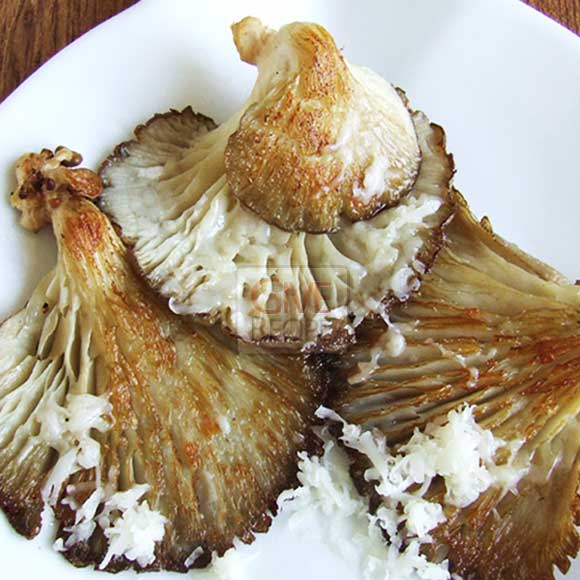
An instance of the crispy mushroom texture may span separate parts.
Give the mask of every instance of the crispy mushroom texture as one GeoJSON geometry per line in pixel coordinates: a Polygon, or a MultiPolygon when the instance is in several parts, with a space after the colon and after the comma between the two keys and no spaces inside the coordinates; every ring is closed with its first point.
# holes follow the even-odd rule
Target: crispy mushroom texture
{"type": "MultiPolygon", "coordinates": [[[[434,542],[427,548],[431,558],[448,557],[453,571],[465,578],[487,580],[553,580],[555,566],[565,573],[580,546],[576,525],[579,521],[578,481],[580,462],[580,288],[567,282],[560,274],[493,234],[487,218],[478,224],[460,197],[461,208],[448,230],[448,241],[416,297],[392,313],[393,331],[403,334],[407,346],[398,357],[390,356],[382,345],[388,342],[374,324],[367,326],[353,355],[345,387],[334,399],[334,407],[348,422],[382,431],[392,446],[408,441],[414,430],[445,417],[449,411],[466,403],[473,406],[477,422],[505,441],[523,440],[513,464],[528,469],[517,485],[517,494],[493,486],[465,509],[446,507],[447,521],[433,532],[434,542]]],[[[442,504],[444,489],[434,483],[428,496],[442,504]]],[[[360,457],[355,472],[365,471],[365,460],[360,457]]]]}
{"type": "Polygon", "coordinates": [[[225,174],[224,153],[228,136],[238,127],[239,115],[218,128],[207,118],[188,109],[158,115],[135,130],[135,140],[119,145],[100,171],[105,185],[100,205],[120,227],[124,241],[131,245],[137,263],[152,287],[169,300],[170,306],[177,313],[220,324],[224,331],[247,342],[298,349],[305,348],[339,349],[351,340],[350,324],[357,325],[366,315],[393,302],[406,300],[416,288],[440,247],[443,227],[454,210],[449,191],[453,170],[453,158],[446,152],[444,131],[419,112],[411,116],[423,159],[412,190],[397,204],[364,221],[344,222],[339,231],[328,235],[284,231],[252,212],[233,194],[225,174]]]}
{"type": "MultiPolygon", "coordinates": [[[[238,538],[251,542],[253,531],[267,529],[279,493],[295,482],[297,451],[307,448],[309,428],[325,387],[323,372],[313,360],[237,351],[221,337],[191,326],[168,310],[133,273],[127,251],[104,214],[84,194],[92,198],[95,188],[79,188],[66,169],[67,155],[63,151],[22,157],[18,166],[19,187],[14,195],[23,214],[23,223],[36,230],[40,224],[37,215],[51,221],[58,244],[58,262],[55,269],[41,281],[25,308],[0,325],[0,504],[16,530],[29,538],[38,533],[45,500],[54,504],[65,557],[78,566],[101,564],[107,554],[107,572],[130,567],[184,571],[189,565],[207,565],[213,550],[221,554],[238,538]],[[107,544],[136,522],[148,521],[152,515],[156,524],[155,559],[137,558],[129,549],[110,552],[107,544]],[[109,524],[130,496],[113,494],[119,491],[144,494],[137,509],[109,524]],[[29,180],[47,185],[35,187],[29,196],[29,180]],[[78,527],[81,512],[93,516],[78,527]],[[97,412],[85,406],[97,400],[97,412]],[[47,186],[48,179],[57,180],[57,187],[47,186]],[[195,549],[199,558],[186,560],[195,549]],[[82,421],[76,412],[88,413],[82,421]],[[39,213],[40,199],[46,202],[39,213]]],[[[85,182],[96,184],[99,178],[84,169],[85,182]]]]}
{"type": "Polygon", "coordinates": [[[259,74],[251,105],[242,116],[239,127],[230,137],[225,152],[226,176],[234,195],[266,221],[288,231],[302,231],[312,233],[329,232],[341,228],[341,217],[350,222],[368,219],[386,206],[393,206],[410,191],[417,177],[420,164],[420,149],[411,116],[402,98],[393,87],[371,71],[348,65],[327,30],[316,24],[298,22],[287,25],[276,32],[268,29],[256,18],[248,17],[232,27],[234,39],[242,60],[258,66],[259,74]]]}
{"type": "Polygon", "coordinates": [[[25,154],[16,163],[16,177],[19,189],[11,194],[11,205],[21,212],[21,225],[26,229],[36,232],[50,222],[50,211],[60,204],[63,193],[67,192],[93,199],[100,195],[102,191],[102,184],[100,178],[92,171],[82,168],[76,168],[82,161],[82,155],[65,147],[59,146],[54,153],[46,148],[36,155],[25,154]]]}

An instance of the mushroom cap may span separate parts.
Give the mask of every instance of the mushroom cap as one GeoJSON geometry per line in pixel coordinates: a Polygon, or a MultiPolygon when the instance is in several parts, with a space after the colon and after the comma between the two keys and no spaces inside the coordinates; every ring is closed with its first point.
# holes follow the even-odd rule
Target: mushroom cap
{"type": "MultiPolygon", "coordinates": [[[[415,298],[391,312],[391,322],[407,344],[397,357],[387,350],[383,326],[369,322],[359,333],[359,342],[342,372],[343,388],[338,390],[332,406],[347,422],[381,431],[395,448],[409,440],[415,430],[444,419],[450,411],[468,403],[479,425],[505,441],[523,441],[513,460],[514,464],[527,469],[514,494],[496,486],[481,494],[475,502],[461,509],[446,506],[447,521],[431,533],[435,541],[426,550],[432,559],[448,558],[452,569],[464,577],[499,580],[554,579],[554,565],[565,573],[580,545],[580,538],[576,528],[580,505],[577,493],[580,467],[580,288],[569,283],[562,275],[493,234],[487,218],[478,223],[458,194],[459,210],[447,230],[448,240],[415,298]]],[[[361,456],[354,470],[364,490],[373,495],[373,490],[362,477],[367,463],[361,456]]],[[[445,490],[435,481],[425,498],[442,504],[445,490]]]]}
{"type": "Polygon", "coordinates": [[[232,26],[234,39],[242,60],[258,66],[258,77],[255,88],[237,129],[229,138],[225,152],[226,177],[233,194],[245,205],[267,222],[289,232],[321,233],[339,230],[344,223],[370,219],[383,208],[393,206],[412,189],[419,171],[421,153],[412,118],[402,98],[392,86],[369,70],[348,65],[328,31],[316,24],[298,22],[287,25],[276,32],[265,28],[258,19],[249,17],[232,26]]]}
{"type": "Polygon", "coordinates": [[[454,211],[449,189],[453,171],[453,159],[446,153],[444,131],[418,112],[412,115],[422,154],[421,167],[413,188],[395,207],[384,210],[369,220],[353,223],[345,221],[337,232],[323,235],[284,231],[262,219],[239,201],[227,183],[223,158],[227,138],[238,119],[216,128],[211,121],[188,108],[180,112],[173,111],[157,116],[135,130],[135,140],[121,144],[100,170],[105,187],[99,204],[120,228],[123,240],[131,246],[137,263],[150,285],[169,301],[174,311],[210,323],[218,323],[225,332],[246,342],[291,349],[310,348],[328,350],[342,349],[352,338],[352,328],[368,315],[405,299],[418,287],[420,278],[429,267],[442,242],[444,225],[454,211]]]}
{"type": "MultiPolygon", "coordinates": [[[[67,545],[75,525],[75,504],[83,505],[96,489],[110,497],[115,492],[147,488],[145,502],[166,521],[164,538],[156,545],[156,559],[145,568],[185,571],[187,558],[197,547],[204,551],[195,566],[207,564],[213,551],[222,554],[238,538],[251,542],[253,532],[267,529],[279,492],[294,484],[298,451],[308,448],[310,427],[325,390],[325,372],[314,359],[267,354],[259,351],[243,352],[228,340],[171,313],[133,272],[129,253],[104,214],[80,192],[63,187],[48,211],[58,245],[57,267],[41,281],[25,308],[0,325],[0,504],[17,531],[29,537],[38,533],[46,495],[54,498],[59,537],[68,549],[63,554],[76,565],[100,564],[108,551],[104,530],[97,524],[84,540],[67,545]],[[63,447],[63,437],[45,437],[45,430],[69,412],[68,404],[78,395],[101,401],[108,414],[85,434],[85,444],[100,451],[89,468],[75,449],[63,447]],[[55,470],[70,453],[77,453],[77,466],[60,481],[55,470]]],[[[142,566],[122,556],[111,559],[106,571],[142,566]]],[[[106,512],[102,503],[95,506],[97,519],[106,512]]],[[[46,191],[45,201],[54,200],[46,191]]]]}

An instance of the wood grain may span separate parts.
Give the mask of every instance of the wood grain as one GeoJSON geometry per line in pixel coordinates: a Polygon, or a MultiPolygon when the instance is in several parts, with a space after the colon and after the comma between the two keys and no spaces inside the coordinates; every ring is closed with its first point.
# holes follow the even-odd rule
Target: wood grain
{"type": "Polygon", "coordinates": [[[53,55],[75,39],[95,26],[136,2],[138,0],[0,0],[0,102],[19,84],[53,55]]]}
{"type": "MultiPolygon", "coordinates": [[[[24,80],[51,56],[88,30],[122,10],[134,4],[138,0],[0,0],[0,102],[24,80]]],[[[575,32],[580,33],[580,0],[524,0],[529,4],[554,18],[575,32]]]]}
{"type": "Polygon", "coordinates": [[[523,0],[529,5],[539,10],[578,34],[580,34],[580,4],[579,0],[523,0]]]}

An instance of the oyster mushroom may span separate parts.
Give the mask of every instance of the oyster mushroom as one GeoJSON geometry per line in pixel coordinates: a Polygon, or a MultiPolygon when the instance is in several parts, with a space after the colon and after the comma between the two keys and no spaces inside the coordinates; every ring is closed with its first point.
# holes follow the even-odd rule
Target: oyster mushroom
{"type": "Polygon", "coordinates": [[[234,39],[242,60],[258,67],[259,74],[251,104],[244,112],[238,128],[229,138],[225,152],[226,177],[234,195],[266,221],[288,231],[302,231],[310,233],[330,232],[341,228],[341,218],[351,222],[370,218],[384,207],[394,205],[410,191],[417,177],[420,164],[420,149],[411,116],[402,98],[393,87],[368,70],[348,65],[328,32],[319,25],[297,22],[285,26],[278,32],[266,29],[257,18],[248,17],[233,26],[234,39]]]}
{"type": "Polygon", "coordinates": [[[256,19],[246,19],[233,26],[234,39],[243,60],[258,64],[258,79],[244,108],[220,127],[190,109],[158,115],[135,131],[135,139],[119,146],[100,171],[105,184],[100,204],[121,230],[147,280],[177,312],[218,324],[227,332],[246,341],[300,348],[305,346],[337,349],[352,338],[352,330],[365,316],[393,302],[407,300],[432,262],[441,242],[441,229],[453,211],[448,191],[454,164],[445,150],[444,130],[430,123],[422,113],[408,111],[405,97],[372,72],[346,63],[327,31],[314,24],[294,23],[276,32],[264,28],[256,19]]]}
{"type": "Polygon", "coordinates": [[[179,570],[207,564],[213,551],[222,554],[236,537],[251,542],[253,530],[266,530],[278,494],[295,481],[297,452],[308,445],[307,433],[324,388],[324,373],[313,363],[302,358],[238,351],[222,337],[188,324],[159,302],[131,269],[129,254],[104,214],[89,200],[101,186],[97,175],[87,170],[69,168],[82,160],[79,155],[65,148],[22,157],[17,164],[18,187],[11,200],[23,213],[23,224],[33,230],[51,221],[58,245],[58,265],[39,284],[25,308],[0,325],[0,503],[15,529],[29,538],[38,533],[44,504],[54,507],[59,525],[57,545],[74,565],[96,564],[111,572],[129,567],[179,570]]]}
{"type": "MultiPolygon", "coordinates": [[[[350,384],[336,394],[332,407],[348,422],[370,429],[378,429],[395,448],[408,441],[416,429],[423,430],[427,424],[443,420],[450,411],[469,404],[478,424],[506,442],[522,441],[511,463],[526,473],[513,483],[514,493],[499,485],[492,486],[466,507],[446,507],[447,520],[431,533],[435,541],[426,548],[432,558],[448,557],[453,571],[468,579],[499,580],[554,579],[554,566],[566,572],[580,545],[577,525],[579,509],[578,488],[580,454],[580,289],[548,266],[527,255],[494,234],[487,218],[478,224],[460,197],[460,210],[447,230],[448,240],[418,294],[404,306],[394,309],[386,336],[376,322],[365,327],[343,378],[350,384]],[[395,332],[406,340],[406,347],[395,357],[386,347],[395,332]]],[[[425,497],[442,504],[445,489],[435,481],[425,497]]],[[[372,487],[359,477],[368,464],[361,455],[354,469],[366,491],[374,493],[372,487]]]]}

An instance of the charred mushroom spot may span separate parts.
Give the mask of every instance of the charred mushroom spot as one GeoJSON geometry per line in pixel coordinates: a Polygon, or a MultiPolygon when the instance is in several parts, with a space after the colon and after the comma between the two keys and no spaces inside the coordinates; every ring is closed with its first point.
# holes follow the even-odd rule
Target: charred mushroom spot
{"type": "Polygon", "coordinates": [[[82,156],[78,153],[61,146],[56,149],[55,153],[47,149],[43,149],[39,154],[28,153],[21,156],[16,163],[17,196],[12,194],[10,200],[12,206],[22,212],[21,224],[24,228],[35,232],[39,230],[45,225],[50,223],[50,213],[71,197],[80,196],[88,198],[96,198],[102,191],[102,183],[98,175],[87,169],[70,169],[82,163],[82,156]]]}
{"type": "Polygon", "coordinates": [[[43,507],[43,501],[41,497],[40,490],[34,489],[27,494],[25,490],[14,489],[14,493],[7,493],[3,490],[14,488],[14,485],[0,477],[0,507],[5,514],[9,522],[18,533],[30,539],[34,537],[39,533],[41,526],[41,515],[43,507]]]}
{"type": "Polygon", "coordinates": [[[108,241],[104,235],[102,220],[92,212],[82,211],[73,206],[69,211],[63,230],[64,238],[67,250],[71,252],[77,260],[87,260],[94,264],[99,252],[108,241]]]}

